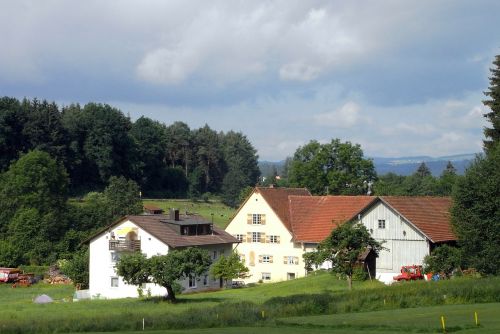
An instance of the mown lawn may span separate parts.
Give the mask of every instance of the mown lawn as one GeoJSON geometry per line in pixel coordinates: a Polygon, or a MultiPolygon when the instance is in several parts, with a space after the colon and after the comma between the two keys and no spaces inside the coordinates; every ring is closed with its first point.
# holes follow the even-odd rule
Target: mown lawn
{"type": "Polygon", "coordinates": [[[189,212],[198,214],[211,221],[213,216],[213,223],[220,228],[225,228],[235,213],[236,210],[229,207],[220,202],[211,199],[209,202],[195,202],[185,199],[144,199],[142,203],[147,204],[154,205],[163,209],[166,215],[171,208],[179,209],[181,213],[189,212]]]}

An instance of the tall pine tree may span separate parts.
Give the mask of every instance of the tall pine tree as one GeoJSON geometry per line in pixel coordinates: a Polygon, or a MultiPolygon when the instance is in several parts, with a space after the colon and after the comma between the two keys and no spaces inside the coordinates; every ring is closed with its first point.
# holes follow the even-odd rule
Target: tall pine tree
{"type": "Polygon", "coordinates": [[[495,59],[493,62],[494,67],[490,69],[492,76],[489,78],[490,82],[489,90],[484,93],[489,99],[483,101],[483,104],[488,107],[491,111],[485,114],[484,116],[491,124],[491,128],[485,127],[484,130],[485,137],[484,144],[485,151],[488,152],[494,145],[500,141],[500,55],[496,55],[495,59]]]}

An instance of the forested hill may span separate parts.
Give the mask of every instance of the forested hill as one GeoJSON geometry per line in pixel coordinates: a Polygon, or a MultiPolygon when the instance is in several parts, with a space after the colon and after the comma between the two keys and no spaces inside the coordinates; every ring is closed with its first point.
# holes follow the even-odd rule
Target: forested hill
{"type": "Polygon", "coordinates": [[[247,186],[252,186],[257,182],[259,174],[256,151],[245,135],[238,132],[216,132],[207,125],[198,129],[190,129],[188,125],[180,121],[167,125],[143,116],[134,122],[120,110],[107,104],[89,103],[83,106],[73,104],[61,108],[52,102],[4,97],[0,99],[0,172],[4,172],[23,154],[33,150],[40,150],[48,153],[65,167],[70,181],[70,191],[74,194],[83,194],[90,191],[103,189],[111,176],[123,176],[138,183],[144,196],[183,197],[195,197],[207,192],[225,194],[228,199],[237,198],[241,189],[247,186]]]}

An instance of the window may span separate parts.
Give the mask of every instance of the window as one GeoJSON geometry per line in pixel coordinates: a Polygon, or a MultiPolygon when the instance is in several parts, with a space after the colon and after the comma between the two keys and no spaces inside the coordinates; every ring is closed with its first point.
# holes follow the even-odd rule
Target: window
{"type": "Polygon", "coordinates": [[[244,237],[243,234],[236,234],[235,238],[236,236],[236,238],[239,242],[243,242],[244,241],[243,238],[244,237]]]}
{"type": "Polygon", "coordinates": [[[299,264],[299,258],[295,256],[285,256],[284,259],[284,264],[297,265],[299,264]]]}
{"type": "Polygon", "coordinates": [[[269,242],[272,243],[279,243],[279,236],[274,235],[270,235],[272,236],[269,236],[269,242]]]}
{"type": "Polygon", "coordinates": [[[117,263],[115,262],[119,261],[120,257],[120,254],[116,252],[111,252],[111,262],[113,263],[117,263]]]}
{"type": "Polygon", "coordinates": [[[252,232],[252,242],[257,243],[255,242],[260,242],[261,237],[260,232],[252,232]]]}
{"type": "Polygon", "coordinates": [[[271,273],[263,272],[262,275],[262,279],[263,281],[267,281],[271,280],[271,273]]]}
{"type": "Polygon", "coordinates": [[[378,228],[381,229],[385,229],[386,226],[385,221],[386,220],[378,220],[378,228]]]}
{"type": "Polygon", "coordinates": [[[203,285],[206,286],[208,285],[208,275],[204,275],[203,280],[203,285]]]}
{"type": "Polygon", "coordinates": [[[196,288],[196,278],[197,277],[189,275],[191,276],[189,276],[189,280],[188,284],[189,288],[196,288]]]}
{"type": "Polygon", "coordinates": [[[268,255],[263,255],[262,258],[262,262],[265,263],[270,263],[270,256],[268,255]]]}
{"type": "Polygon", "coordinates": [[[260,225],[262,222],[262,215],[260,214],[253,214],[252,217],[252,224],[255,225],[260,225]]]}
{"type": "Polygon", "coordinates": [[[119,286],[119,282],[118,277],[111,277],[111,287],[117,287],[119,286]]]}
{"type": "Polygon", "coordinates": [[[213,251],[213,259],[214,261],[217,257],[217,251],[213,251]]]}

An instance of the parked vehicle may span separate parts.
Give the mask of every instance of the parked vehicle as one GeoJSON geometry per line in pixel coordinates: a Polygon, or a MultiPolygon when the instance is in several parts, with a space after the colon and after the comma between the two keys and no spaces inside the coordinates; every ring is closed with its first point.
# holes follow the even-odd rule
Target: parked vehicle
{"type": "Polygon", "coordinates": [[[16,268],[0,268],[0,282],[6,283],[11,282],[16,282],[18,278],[22,271],[16,268]]]}
{"type": "Polygon", "coordinates": [[[400,281],[404,281],[417,280],[424,279],[423,270],[421,265],[412,265],[410,266],[402,266],[401,269],[401,274],[393,277],[393,279],[399,282],[400,281]]]}

